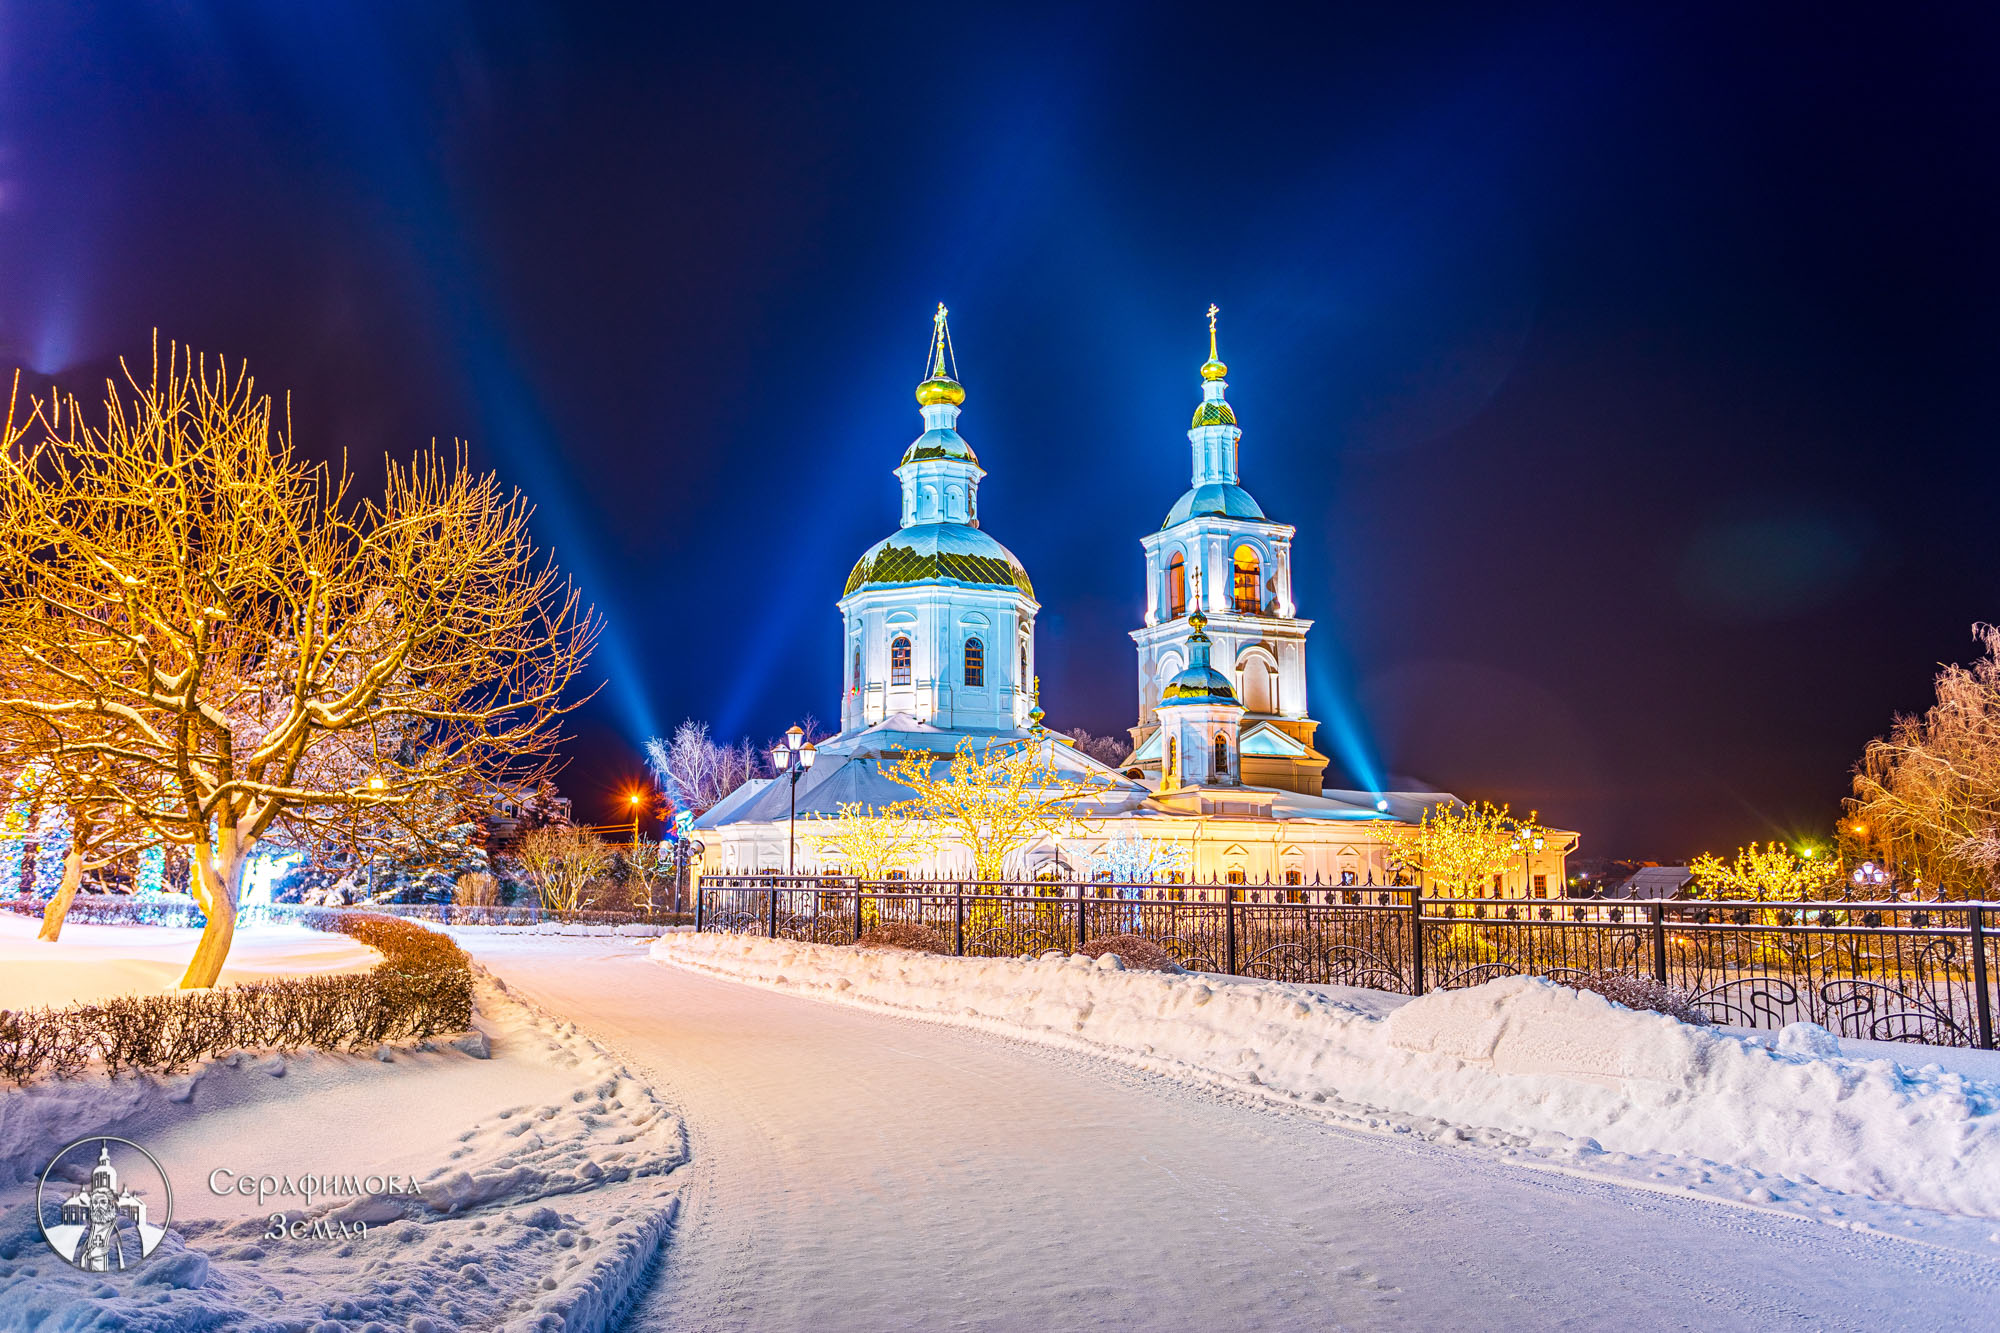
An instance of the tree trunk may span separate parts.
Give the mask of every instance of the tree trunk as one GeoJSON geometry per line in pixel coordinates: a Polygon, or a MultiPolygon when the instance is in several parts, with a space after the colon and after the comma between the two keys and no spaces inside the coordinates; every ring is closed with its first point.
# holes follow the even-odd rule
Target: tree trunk
{"type": "Polygon", "coordinates": [[[66,858],[63,877],[58,890],[45,909],[39,933],[41,941],[57,942],[68,911],[80,886],[82,859],[81,851],[72,845],[66,858]]]}
{"type": "Polygon", "coordinates": [[[218,850],[212,870],[199,856],[193,857],[192,874],[198,877],[206,920],[196,951],[180,984],[181,989],[209,988],[215,984],[233,942],[242,869],[247,858],[246,852],[225,853],[218,850]]]}

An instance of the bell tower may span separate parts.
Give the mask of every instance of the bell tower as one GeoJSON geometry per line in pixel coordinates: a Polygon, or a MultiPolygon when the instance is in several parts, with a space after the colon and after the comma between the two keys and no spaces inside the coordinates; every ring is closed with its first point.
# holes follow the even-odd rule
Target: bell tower
{"type": "MultiPolygon", "coordinates": [[[[1192,456],[1191,486],[1173,506],[1159,530],[1141,539],[1146,561],[1147,609],[1144,627],[1131,632],[1138,651],[1139,721],[1131,730],[1134,748],[1124,767],[1160,777],[1164,788],[1176,779],[1167,771],[1162,709],[1170,682],[1193,666],[1196,655],[1226,682],[1241,709],[1236,780],[1245,785],[1320,794],[1327,758],[1312,746],[1318,723],[1308,715],[1304,643],[1312,622],[1296,617],[1291,568],[1294,527],[1271,520],[1239,481],[1241,429],[1226,395],[1228,367],[1218,358],[1216,305],[1208,310],[1209,356],[1199,369],[1203,392],[1187,434],[1192,456]]],[[[1175,744],[1180,769],[1187,764],[1184,746],[1175,744]]]]}

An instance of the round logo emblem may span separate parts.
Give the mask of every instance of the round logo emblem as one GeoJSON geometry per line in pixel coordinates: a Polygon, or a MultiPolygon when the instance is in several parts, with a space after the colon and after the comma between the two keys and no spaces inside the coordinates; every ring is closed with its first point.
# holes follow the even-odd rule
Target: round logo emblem
{"type": "Polygon", "coordinates": [[[63,1260],[87,1272],[113,1272],[132,1267],[154,1251],[172,1220],[172,1189],[157,1159],[137,1144],[118,1137],[99,1136],[75,1142],[59,1152],[42,1174],[37,1195],[37,1217],[46,1242],[63,1260]]]}

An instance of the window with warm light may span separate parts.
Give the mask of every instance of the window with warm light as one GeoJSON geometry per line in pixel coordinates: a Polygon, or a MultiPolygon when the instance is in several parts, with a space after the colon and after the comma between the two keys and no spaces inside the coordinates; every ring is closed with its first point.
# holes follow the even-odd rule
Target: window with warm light
{"type": "Polygon", "coordinates": [[[964,650],[963,682],[966,687],[980,688],[984,686],[984,649],[982,640],[976,637],[966,639],[964,650]]]}
{"type": "Polygon", "coordinates": [[[1217,777],[1227,777],[1229,770],[1229,750],[1226,736],[1218,734],[1215,739],[1214,752],[1215,770],[1217,777]]]}
{"type": "Polygon", "coordinates": [[[1168,564],[1166,581],[1169,618],[1178,618],[1186,612],[1186,574],[1184,557],[1176,551],[1168,564]]]}
{"type": "Polygon", "coordinates": [[[1233,565],[1233,582],[1234,608],[1238,613],[1255,614],[1262,610],[1260,587],[1260,564],[1255,551],[1246,545],[1236,548],[1233,565]]]}
{"type": "Polygon", "coordinates": [[[890,644],[890,672],[892,685],[910,685],[912,677],[912,653],[910,640],[906,637],[898,635],[890,644]]]}
{"type": "Polygon", "coordinates": [[[1548,882],[1546,874],[1535,874],[1533,878],[1533,895],[1537,898],[1546,898],[1548,894],[1548,882]]]}

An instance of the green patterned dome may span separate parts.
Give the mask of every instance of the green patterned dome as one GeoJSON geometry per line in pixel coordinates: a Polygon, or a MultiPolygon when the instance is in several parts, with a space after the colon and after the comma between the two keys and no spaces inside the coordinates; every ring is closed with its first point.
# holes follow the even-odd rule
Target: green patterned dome
{"type": "Polygon", "coordinates": [[[892,586],[948,581],[970,586],[1011,587],[1032,598],[1035,594],[1025,569],[1010,551],[975,527],[956,523],[933,523],[908,526],[870,548],[852,569],[842,596],[867,587],[892,586]]]}
{"type": "Polygon", "coordinates": [[[1199,405],[1194,414],[1192,424],[1194,428],[1219,425],[1234,426],[1238,424],[1231,408],[1227,401],[1205,401],[1199,405]]]}

